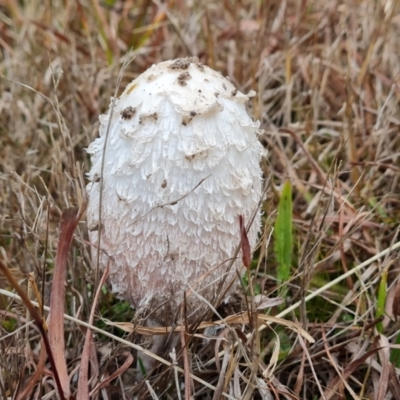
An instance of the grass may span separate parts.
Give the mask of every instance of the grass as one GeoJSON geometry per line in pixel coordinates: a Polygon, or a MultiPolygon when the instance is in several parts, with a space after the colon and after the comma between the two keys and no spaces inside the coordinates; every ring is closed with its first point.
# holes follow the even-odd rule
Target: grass
{"type": "Polygon", "coordinates": [[[348,0],[269,1],[232,0],[191,2],[184,0],[93,1],[28,1],[0,0],[0,262],[0,398],[56,398],[57,383],[70,398],[127,399],[131,398],[262,399],[379,399],[399,397],[399,281],[400,159],[399,59],[400,7],[396,1],[348,0]],[[98,115],[106,111],[124,61],[134,58],[122,75],[121,88],[156,61],[193,55],[229,77],[242,92],[257,91],[248,108],[265,131],[260,139],[268,151],[261,164],[269,186],[263,203],[264,221],[262,236],[246,277],[242,295],[234,309],[226,305],[220,313],[229,320],[219,332],[218,340],[204,338],[208,331],[182,331],[182,341],[187,344],[173,369],[171,356],[159,361],[160,369],[146,382],[136,384],[133,370],[139,333],[146,337],[145,328],[131,325],[133,312],[106,291],[96,300],[84,214],[76,226],[70,248],[60,233],[61,220],[70,228],[75,217],[64,210],[75,208],[85,211],[85,175],[90,166],[85,149],[98,133],[98,115]],[[280,196],[285,181],[291,183],[293,213],[284,217],[283,232],[293,232],[288,269],[290,277],[283,282],[277,253],[282,232],[274,233],[280,196]],[[62,305],[65,317],[44,325],[42,318],[51,302],[62,305]],[[60,273],[59,239],[69,260],[65,282],[60,273]],[[46,332],[54,360],[44,350],[37,325],[46,332]],[[27,297],[25,304],[12,296],[18,286],[27,297]],[[53,342],[58,334],[65,342],[65,350],[53,342]],[[8,270],[18,282],[11,285],[6,278],[8,270]],[[29,300],[45,306],[29,309],[29,300]],[[316,342],[307,342],[307,332],[316,342]],[[276,298],[283,293],[283,305],[276,298]]]}

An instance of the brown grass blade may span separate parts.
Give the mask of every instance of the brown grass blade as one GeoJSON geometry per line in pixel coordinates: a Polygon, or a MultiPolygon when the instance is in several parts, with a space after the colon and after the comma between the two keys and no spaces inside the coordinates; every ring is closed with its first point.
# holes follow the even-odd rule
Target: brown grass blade
{"type": "Polygon", "coordinates": [[[184,311],[184,307],[186,300],[186,296],[184,304],[181,307],[180,313],[181,315],[181,319],[183,322],[182,328],[180,332],[180,336],[183,353],[184,372],[185,388],[185,400],[191,400],[191,379],[190,375],[191,371],[190,366],[188,350],[187,329],[185,325],[184,311]]]}
{"type": "Polygon", "coordinates": [[[337,394],[338,397],[342,396],[343,398],[344,394],[344,387],[346,387],[351,393],[351,389],[344,378],[343,377],[337,364],[337,362],[334,358],[331,353],[331,351],[328,345],[326,335],[324,330],[322,328],[322,337],[324,341],[324,346],[326,354],[331,364],[335,370],[337,375],[337,377],[341,379],[341,383],[338,387],[339,394],[337,394]]]}
{"type": "Polygon", "coordinates": [[[245,227],[244,220],[243,216],[241,214],[239,217],[240,229],[241,239],[242,257],[242,261],[244,266],[248,268],[250,266],[251,260],[251,253],[250,244],[245,227]]]}
{"type": "Polygon", "coordinates": [[[379,382],[376,396],[376,400],[384,400],[388,389],[390,379],[390,375],[391,371],[389,341],[385,336],[381,334],[379,340],[380,348],[378,353],[380,362],[382,369],[379,379],[379,382]]]}
{"type": "MultiPolygon", "coordinates": [[[[217,384],[216,389],[213,396],[213,400],[217,400],[221,398],[224,387],[226,380],[226,372],[228,365],[229,360],[231,357],[231,350],[232,346],[230,346],[225,337],[229,334],[227,330],[223,330],[225,331],[221,333],[220,338],[215,345],[215,352],[217,356],[219,350],[219,346],[223,339],[224,355],[222,365],[220,368],[219,359],[217,365],[219,377],[217,384]],[[225,336],[224,338],[221,336],[225,336]]],[[[216,361],[218,359],[216,356],[216,361]]]]}
{"type": "Polygon", "coordinates": [[[17,400],[23,400],[27,399],[33,390],[37,383],[41,378],[43,374],[45,365],[46,355],[45,347],[43,342],[42,340],[42,344],[39,357],[39,361],[35,369],[35,371],[24,388],[19,394],[18,392],[17,400]]]}
{"type": "Polygon", "coordinates": [[[395,317],[399,316],[400,314],[400,280],[397,280],[395,292],[395,294],[392,307],[392,312],[395,317]]]}
{"type": "Polygon", "coordinates": [[[64,312],[65,296],[65,284],[67,269],[68,255],[74,232],[79,221],[81,213],[78,209],[72,208],[63,211],[60,224],[60,228],[59,239],[56,257],[52,287],[50,305],[50,313],[48,322],[49,336],[49,342],[52,350],[57,371],[59,375],[61,384],[66,398],[70,397],[69,379],[65,357],[64,326],[64,320],[63,316],[64,312]]]}
{"type": "MultiPolygon", "coordinates": [[[[178,332],[185,330],[185,326],[167,327],[150,327],[138,326],[128,323],[116,323],[103,319],[104,322],[111,326],[115,326],[127,332],[136,332],[142,335],[153,335],[168,334],[173,331],[178,332]]],[[[314,338],[308,333],[297,323],[274,316],[262,314],[258,314],[257,316],[259,323],[268,324],[275,323],[286,327],[294,331],[304,337],[308,342],[313,343],[315,342],[314,338]]],[[[211,321],[203,322],[197,326],[198,330],[217,325],[248,324],[250,319],[248,314],[246,312],[239,314],[230,316],[222,320],[210,322],[211,321]]]]}
{"type": "MultiPolygon", "coordinates": [[[[126,357],[124,364],[108,377],[103,381],[100,383],[91,391],[89,396],[93,396],[93,394],[109,385],[111,381],[115,379],[126,371],[134,361],[133,356],[128,352],[123,352],[122,355],[126,357]]],[[[79,397],[76,398],[79,399],[79,397]]]]}
{"type": "MultiPolygon", "coordinates": [[[[40,331],[51,365],[53,369],[53,373],[59,395],[61,400],[65,399],[63,391],[57,370],[57,367],[53,355],[49,340],[46,334],[44,327],[44,322],[41,316],[32,303],[26,294],[4,262],[0,258],[0,269],[3,273],[13,288],[15,289],[29,311],[40,331]]],[[[61,318],[63,318],[63,314],[61,314],[61,318]]]]}
{"type": "Polygon", "coordinates": [[[360,368],[370,356],[376,353],[379,349],[375,348],[370,350],[358,358],[349,363],[343,371],[341,376],[338,376],[332,380],[320,398],[320,400],[324,399],[329,400],[333,398],[336,394],[339,388],[342,383],[342,379],[348,379],[352,374],[354,372],[360,368]]]}
{"type": "Polygon", "coordinates": [[[400,399],[400,385],[396,372],[395,368],[392,363],[391,365],[390,363],[390,370],[389,387],[391,392],[395,399],[400,399]]]}
{"type": "MultiPolygon", "coordinates": [[[[77,395],[77,400],[84,400],[89,398],[89,375],[88,377],[89,368],[90,350],[92,343],[92,333],[90,329],[87,329],[82,353],[80,370],[77,395]]],[[[103,286],[107,278],[109,270],[109,263],[106,269],[103,274],[97,289],[95,297],[93,301],[91,312],[89,319],[89,323],[93,325],[95,311],[97,306],[99,297],[103,286]]]]}

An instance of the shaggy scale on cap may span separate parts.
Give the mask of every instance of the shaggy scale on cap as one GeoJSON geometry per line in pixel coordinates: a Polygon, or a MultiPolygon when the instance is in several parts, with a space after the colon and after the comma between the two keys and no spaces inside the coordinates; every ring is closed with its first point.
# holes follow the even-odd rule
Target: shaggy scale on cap
{"type": "MultiPolygon", "coordinates": [[[[262,190],[262,174],[260,168],[261,146],[258,140],[259,122],[254,122],[246,112],[245,103],[252,94],[244,95],[219,73],[201,64],[194,58],[186,58],[156,64],[130,83],[108,112],[100,117],[100,136],[88,148],[93,165],[89,174],[90,182],[87,187],[89,202],[87,215],[90,239],[94,246],[101,231],[101,249],[100,266],[104,269],[110,256],[110,279],[112,290],[141,312],[152,310],[151,318],[161,324],[169,325],[174,321],[187,291],[187,315],[190,322],[196,314],[209,311],[207,304],[193,294],[193,290],[208,301],[212,301],[225,290],[242,266],[240,256],[229,270],[228,268],[240,239],[239,215],[243,215],[245,222],[249,221],[260,199],[262,190]],[[98,222],[101,178],[103,186],[102,215],[101,226],[98,222]],[[107,128],[110,123],[102,178],[101,168],[107,128]]],[[[259,211],[248,234],[251,247],[255,245],[260,225],[259,211]]],[[[98,250],[92,247],[93,256],[98,250]]]]}

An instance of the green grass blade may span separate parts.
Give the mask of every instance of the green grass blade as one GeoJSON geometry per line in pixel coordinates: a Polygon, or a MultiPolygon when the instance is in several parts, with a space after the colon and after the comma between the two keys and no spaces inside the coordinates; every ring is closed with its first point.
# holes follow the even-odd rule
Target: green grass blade
{"type": "MultiPolygon", "coordinates": [[[[378,290],[377,306],[376,307],[375,317],[377,318],[385,314],[385,308],[387,293],[387,272],[388,271],[384,270],[381,275],[381,278],[378,290]]],[[[381,322],[377,324],[377,329],[379,333],[383,333],[383,326],[382,322],[381,322]]]]}
{"type": "Polygon", "coordinates": [[[291,264],[293,240],[292,235],[292,188],[290,182],[286,181],[283,187],[280,198],[278,208],[278,215],[275,222],[274,236],[275,242],[275,254],[278,265],[277,272],[277,278],[279,282],[283,282],[289,279],[291,264]]]}
{"type": "MultiPolygon", "coordinates": [[[[393,363],[396,368],[400,368],[400,349],[396,348],[393,348],[391,351],[390,359],[391,363],[393,363]]],[[[400,344],[400,335],[399,333],[396,337],[395,342],[396,346],[400,344]]]]}

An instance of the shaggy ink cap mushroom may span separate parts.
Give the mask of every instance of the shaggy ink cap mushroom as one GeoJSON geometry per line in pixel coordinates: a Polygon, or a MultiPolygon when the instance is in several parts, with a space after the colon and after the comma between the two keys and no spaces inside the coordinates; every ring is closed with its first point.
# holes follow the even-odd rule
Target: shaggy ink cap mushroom
{"type": "MultiPolygon", "coordinates": [[[[100,117],[100,136],[87,148],[93,164],[89,174],[90,182],[87,187],[89,202],[87,215],[90,239],[95,245],[101,233],[100,267],[104,269],[110,259],[109,278],[114,292],[141,312],[152,311],[152,318],[161,324],[171,325],[187,292],[187,316],[190,323],[200,314],[211,310],[193,291],[210,302],[225,291],[242,267],[240,255],[229,270],[236,247],[240,242],[239,215],[243,215],[246,224],[256,209],[262,194],[262,173],[259,165],[262,149],[258,140],[259,122],[254,122],[247,113],[245,103],[252,94],[244,95],[219,73],[201,64],[194,57],[164,62],[154,65],[127,86],[125,90],[106,114],[100,117]],[[99,220],[100,185],[103,185],[101,227],[99,220]],[[103,170],[102,161],[108,124],[110,124],[103,170]]],[[[248,233],[251,247],[255,245],[260,225],[259,210],[248,233]]],[[[93,256],[98,250],[93,246],[93,256]]]]}

